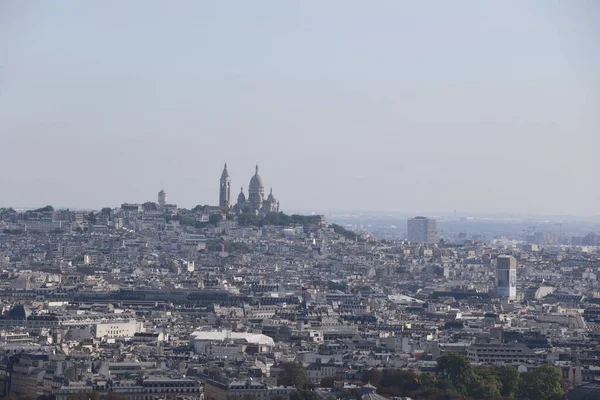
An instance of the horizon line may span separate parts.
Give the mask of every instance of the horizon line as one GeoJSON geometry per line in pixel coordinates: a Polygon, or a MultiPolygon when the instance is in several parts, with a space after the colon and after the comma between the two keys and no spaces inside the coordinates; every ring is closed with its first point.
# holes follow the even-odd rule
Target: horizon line
{"type": "MultiPolygon", "coordinates": [[[[369,216],[384,216],[387,214],[396,214],[400,216],[409,216],[450,217],[454,216],[461,217],[489,217],[493,216],[516,217],[549,217],[556,218],[560,217],[567,218],[574,218],[599,219],[600,215],[590,215],[559,213],[544,213],[522,212],[496,211],[477,211],[473,212],[467,211],[424,211],[388,210],[356,209],[347,209],[323,210],[317,211],[306,209],[297,209],[291,208],[289,212],[282,211],[290,215],[295,214],[308,215],[313,214],[320,215],[351,214],[369,214],[369,216]]],[[[38,209],[50,205],[56,210],[98,211],[106,207],[115,208],[119,208],[120,206],[111,207],[109,204],[101,207],[77,206],[56,206],[49,204],[39,206],[12,206],[2,205],[0,208],[12,208],[15,210],[23,210],[25,211],[38,209]]],[[[130,204],[143,204],[149,201],[135,202],[130,204]]],[[[178,207],[184,209],[188,209],[185,207],[178,207]]]]}

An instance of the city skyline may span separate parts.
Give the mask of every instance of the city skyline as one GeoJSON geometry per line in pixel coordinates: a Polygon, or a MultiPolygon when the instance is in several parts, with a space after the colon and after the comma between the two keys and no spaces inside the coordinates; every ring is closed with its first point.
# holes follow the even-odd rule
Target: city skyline
{"type": "MultiPolygon", "coordinates": [[[[600,218],[600,214],[580,214],[535,212],[487,211],[483,210],[479,211],[448,209],[444,210],[436,209],[429,210],[396,208],[378,209],[338,208],[327,208],[321,207],[311,208],[301,207],[287,207],[281,210],[287,214],[336,214],[342,216],[350,215],[385,216],[412,218],[420,215],[433,218],[443,218],[462,217],[512,219],[517,218],[554,218],[559,219],[563,218],[579,220],[596,220],[600,218]]],[[[99,210],[105,207],[117,208],[124,203],[135,203],[156,202],[158,191],[164,190],[170,199],[180,207],[190,209],[198,205],[219,206],[219,196],[218,189],[213,189],[213,193],[209,193],[204,201],[185,203],[177,202],[166,185],[154,185],[137,197],[131,198],[122,198],[117,195],[110,202],[102,204],[78,205],[48,202],[41,199],[37,202],[32,202],[28,204],[18,204],[0,203],[0,208],[12,208],[16,210],[33,210],[50,205],[57,209],[64,209],[88,211],[99,210]]],[[[239,193],[233,186],[232,200],[236,198],[239,193]]],[[[241,187],[248,188],[242,182],[241,187]]],[[[246,189],[243,194],[248,194],[246,189]]]]}
{"type": "Polygon", "coordinates": [[[2,0],[0,4],[0,389],[0,399],[21,400],[532,400],[600,398],[600,186],[596,185],[600,162],[600,1],[498,1],[306,0],[301,2],[233,0],[229,2],[137,0],[35,2],[2,0]]]}
{"type": "Polygon", "coordinates": [[[152,199],[162,186],[180,205],[215,204],[214,189],[224,161],[240,177],[250,165],[260,164],[286,210],[401,210],[422,214],[438,210],[582,215],[600,215],[600,188],[593,184],[599,165],[593,151],[600,143],[600,93],[598,45],[600,8],[596,2],[554,3],[531,2],[480,4],[469,2],[436,5],[383,1],[375,5],[350,2],[254,5],[239,1],[235,14],[226,6],[183,2],[177,8],[154,2],[103,3],[91,13],[88,5],[70,1],[53,4],[5,1],[0,4],[0,133],[3,145],[2,204],[23,207],[56,204],[77,208],[94,208],[127,200],[152,199]]]}

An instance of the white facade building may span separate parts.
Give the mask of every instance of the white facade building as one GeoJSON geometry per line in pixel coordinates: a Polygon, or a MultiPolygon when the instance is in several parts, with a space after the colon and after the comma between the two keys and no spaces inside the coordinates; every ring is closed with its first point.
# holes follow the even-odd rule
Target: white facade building
{"type": "Polygon", "coordinates": [[[517,296],[517,286],[516,282],[517,276],[517,261],[513,256],[501,255],[497,257],[496,280],[496,293],[497,297],[506,298],[513,300],[515,300],[517,296]]]}
{"type": "Polygon", "coordinates": [[[191,334],[190,339],[190,343],[198,354],[205,354],[209,351],[220,351],[215,349],[214,344],[235,343],[235,344],[258,345],[258,349],[260,353],[269,351],[274,346],[274,342],[272,338],[266,335],[240,332],[222,331],[196,331],[191,334]]]}

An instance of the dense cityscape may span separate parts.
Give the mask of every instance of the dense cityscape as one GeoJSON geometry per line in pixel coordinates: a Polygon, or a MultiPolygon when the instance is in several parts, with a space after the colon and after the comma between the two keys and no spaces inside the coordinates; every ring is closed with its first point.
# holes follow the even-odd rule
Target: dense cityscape
{"type": "Polygon", "coordinates": [[[519,232],[512,238],[466,233],[441,235],[435,218],[415,216],[406,220],[406,234],[392,238],[318,215],[286,215],[272,191],[265,198],[265,186],[257,165],[245,196],[243,186],[235,202],[231,197],[231,179],[226,164],[218,183],[218,204],[185,209],[169,202],[166,190],[159,191],[156,200],[83,211],[44,207],[32,210],[0,209],[0,254],[2,315],[0,319],[0,388],[4,397],[18,399],[129,399],[281,400],[356,399],[591,399],[600,397],[600,293],[596,279],[600,265],[600,236],[592,231],[576,237],[561,226],[561,232],[519,232]]]}
{"type": "Polygon", "coordinates": [[[52,1],[0,0],[0,400],[600,400],[600,184],[600,56],[600,0],[550,1],[263,0],[259,1],[70,0],[52,1]]]}

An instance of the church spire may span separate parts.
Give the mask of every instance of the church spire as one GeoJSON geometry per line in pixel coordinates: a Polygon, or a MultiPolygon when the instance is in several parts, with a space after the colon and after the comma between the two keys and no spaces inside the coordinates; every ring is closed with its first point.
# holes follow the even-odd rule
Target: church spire
{"type": "Polygon", "coordinates": [[[228,178],[229,176],[228,170],[227,167],[227,163],[224,164],[224,168],[222,174],[222,176],[220,177],[224,178],[228,178]]]}
{"type": "Polygon", "coordinates": [[[227,209],[231,206],[230,197],[230,193],[231,179],[228,172],[227,167],[227,163],[225,163],[223,171],[220,179],[219,202],[219,206],[223,208],[227,209]]]}

